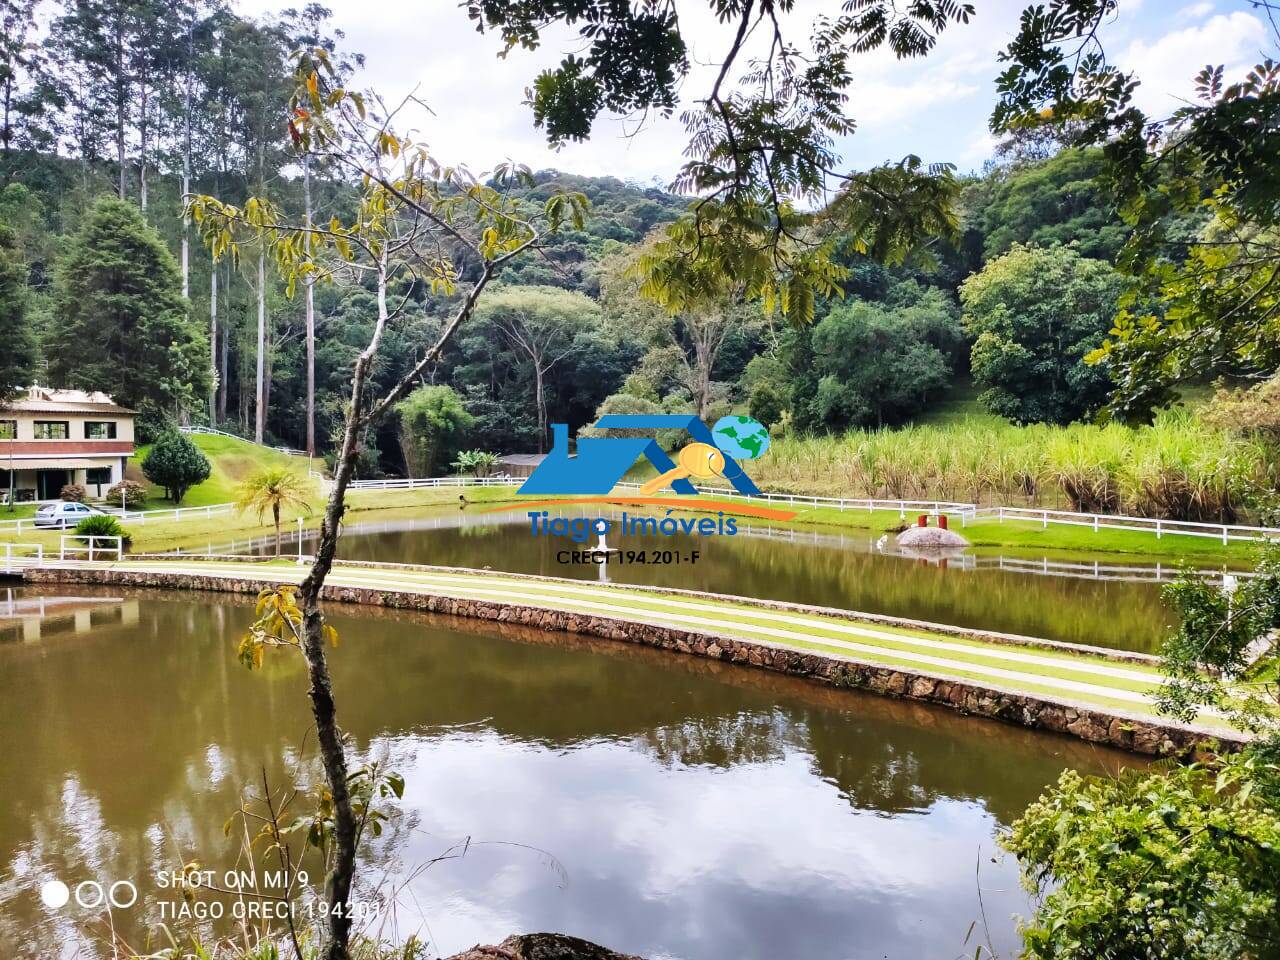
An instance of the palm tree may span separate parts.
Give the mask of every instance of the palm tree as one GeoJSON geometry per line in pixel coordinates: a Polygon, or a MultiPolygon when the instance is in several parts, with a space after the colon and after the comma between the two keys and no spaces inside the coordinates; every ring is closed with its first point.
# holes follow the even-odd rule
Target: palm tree
{"type": "Polygon", "coordinates": [[[281,512],[289,507],[309,516],[312,511],[310,501],[311,485],[307,478],[283,467],[267,467],[251,476],[240,485],[236,508],[241,511],[251,510],[256,512],[260,523],[269,510],[273,518],[276,535],[276,556],[281,555],[281,512]]]}

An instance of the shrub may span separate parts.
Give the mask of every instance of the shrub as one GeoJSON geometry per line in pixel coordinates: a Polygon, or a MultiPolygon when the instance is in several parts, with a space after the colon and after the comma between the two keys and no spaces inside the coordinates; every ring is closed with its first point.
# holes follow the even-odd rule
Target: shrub
{"type": "Polygon", "coordinates": [[[460,474],[468,474],[478,477],[488,477],[499,462],[499,454],[478,450],[461,451],[451,465],[460,474]]]}
{"type": "Polygon", "coordinates": [[[1036,912],[1021,928],[1026,960],[1177,957],[1183,960],[1271,957],[1280,934],[1280,857],[1280,818],[1262,781],[1255,781],[1256,759],[1235,756],[1217,762],[1150,771],[1126,771],[1115,777],[1086,777],[1070,770],[1001,837],[1001,844],[1020,859],[1026,886],[1039,897],[1036,912]]]}
{"type": "Polygon", "coordinates": [[[749,397],[749,412],[752,417],[762,423],[767,427],[772,427],[780,421],[786,408],[786,397],[782,390],[772,383],[766,381],[757,384],[751,391],[749,397]]]}
{"type": "Polygon", "coordinates": [[[475,420],[464,407],[461,399],[452,388],[442,385],[420,386],[395,406],[400,418],[399,438],[407,472],[410,477],[435,477],[437,466],[448,462],[462,440],[475,425],[475,420]]]}
{"type": "Polygon", "coordinates": [[[1205,421],[1214,426],[1240,433],[1258,434],[1272,440],[1280,440],[1280,374],[1248,389],[1229,389],[1219,384],[1212,400],[1203,414],[1205,421]]]}
{"type": "Polygon", "coordinates": [[[122,480],[107,491],[106,498],[107,502],[125,508],[141,504],[146,499],[146,486],[138,482],[129,480],[122,480]]]}
{"type": "Polygon", "coordinates": [[[166,497],[176,503],[180,503],[189,488],[207,479],[212,471],[209,462],[191,440],[176,430],[172,430],[161,435],[143,461],[142,468],[144,475],[154,483],[166,489],[166,497]]]}
{"type": "Polygon", "coordinates": [[[77,536],[86,540],[90,537],[120,536],[125,546],[131,544],[131,534],[124,528],[120,524],[116,517],[105,514],[95,514],[79,521],[74,529],[77,536]]]}
{"type": "Polygon", "coordinates": [[[64,501],[72,502],[83,503],[87,497],[87,492],[85,487],[79,484],[71,483],[63,486],[59,493],[59,498],[64,501]]]}

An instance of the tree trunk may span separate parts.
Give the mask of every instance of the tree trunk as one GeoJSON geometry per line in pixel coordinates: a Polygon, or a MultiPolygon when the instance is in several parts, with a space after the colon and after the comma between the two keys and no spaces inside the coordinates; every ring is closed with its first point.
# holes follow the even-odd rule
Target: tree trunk
{"type": "MultiPolygon", "coordinates": [[[[217,412],[218,394],[221,388],[218,376],[218,345],[217,300],[218,288],[216,263],[211,271],[210,302],[210,342],[211,378],[209,398],[209,415],[211,424],[218,423],[217,412]]],[[[186,237],[184,232],[183,244],[184,262],[184,287],[188,279],[185,271],[186,237]]]]}
{"type": "Polygon", "coordinates": [[[7,74],[4,85],[3,112],[3,120],[0,124],[0,141],[2,141],[2,150],[5,155],[9,155],[12,133],[11,128],[13,76],[7,74]]]}
{"type": "MultiPolygon", "coordinates": [[[[258,288],[257,292],[258,312],[256,386],[255,427],[255,439],[258,444],[263,443],[265,431],[267,398],[265,376],[266,309],[265,304],[265,245],[261,245],[259,250],[258,267],[258,288]]],[[[257,150],[258,196],[265,196],[265,142],[260,130],[257,150]]]]}
{"type": "Polygon", "coordinates": [[[695,341],[696,382],[695,399],[697,407],[697,416],[705,421],[709,402],[711,374],[715,358],[712,354],[708,343],[704,338],[696,336],[695,341]]]}
{"type": "MultiPolygon", "coordinates": [[[[306,281],[305,297],[306,379],[306,450],[309,457],[314,457],[316,452],[315,433],[315,327],[314,304],[314,285],[309,276],[306,281]]],[[[305,223],[309,229],[312,224],[312,203],[309,155],[303,154],[305,223]]]]}
{"type": "Polygon", "coordinates": [[[387,318],[385,269],[379,274],[378,291],[379,321],[368,348],[358,357],[353,372],[351,399],[343,436],[334,470],[334,477],[318,539],[314,563],[300,587],[303,613],[302,649],[308,665],[311,700],[320,754],[333,801],[335,855],[329,881],[329,937],[320,960],[348,960],[348,946],[352,922],[347,910],[355,868],[357,824],[347,781],[347,762],[337,721],[323,638],[324,619],[318,601],[336,553],[338,532],[345,507],[345,493],[356,460],[363,416],[365,380],[387,318]]]}
{"type": "MultiPolygon", "coordinates": [[[[190,192],[192,68],[194,58],[193,23],[189,20],[185,69],[184,98],[184,130],[182,182],[184,215],[181,242],[182,293],[184,298],[189,298],[189,221],[185,214],[185,201],[190,192]]],[[[216,296],[216,270],[214,274],[213,288],[216,296]]],[[[214,355],[213,369],[216,377],[216,351],[214,355]]],[[[212,398],[210,408],[211,421],[214,413],[212,398]]],[[[211,306],[211,316],[216,315],[211,306]]]]}
{"type": "MultiPolygon", "coordinates": [[[[218,423],[225,423],[227,419],[227,413],[229,389],[229,361],[231,328],[230,323],[231,316],[230,287],[231,273],[229,268],[227,274],[227,281],[224,287],[226,294],[226,320],[224,320],[219,365],[218,423]]],[[[216,283],[217,264],[213,263],[212,267],[216,283]]]]}
{"type": "Polygon", "coordinates": [[[255,422],[254,435],[256,443],[263,444],[266,418],[265,374],[265,339],[266,319],[265,296],[265,248],[259,252],[257,268],[257,344],[255,422]]]}
{"type": "Polygon", "coordinates": [[[281,556],[282,550],[281,527],[280,505],[277,503],[273,505],[273,517],[275,529],[276,547],[276,557],[281,556]]]}
{"type": "MultiPolygon", "coordinates": [[[[190,296],[189,277],[189,232],[188,218],[184,215],[182,224],[181,247],[181,274],[182,294],[183,298],[189,300],[190,296]]],[[[190,193],[190,179],[188,165],[188,159],[184,157],[184,170],[182,180],[183,203],[185,207],[185,197],[190,193]]]]}
{"type": "Polygon", "coordinates": [[[348,946],[351,929],[348,905],[355,868],[357,828],[347,781],[347,763],[338,725],[325,653],[323,631],[324,619],[318,602],[335,556],[339,528],[345,508],[345,493],[352,476],[362,434],[405,393],[426,366],[435,361],[460,324],[472,315],[477,298],[493,276],[492,264],[486,264],[481,275],[431,350],[369,413],[365,414],[365,382],[388,318],[386,302],[386,259],[381,262],[378,280],[378,322],[368,345],[357,359],[352,375],[351,398],[312,566],[299,588],[303,619],[302,650],[308,664],[310,695],[321,757],[333,802],[335,853],[329,888],[329,935],[318,960],[349,960],[348,946]]]}
{"type": "Polygon", "coordinates": [[[534,366],[535,376],[535,395],[538,419],[538,452],[544,454],[547,431],[547,415],[544,388],[544,371],[539,358],[535,358],[534,366]]]}
{"type": "Polygon", "coordinates": [[[116,69],[115,86],[116,110],[116,147],[118,167],[118,194],[121,201],[126,199],[125,141],[127,86],[124,70],[124,51],[123,24],[117,24],[115,36],[115,65],[116,69]]]}
{"type": "Polygon", "coordinates": [[[140,84],[140,114],[139,118],[140,148],[139,168],[140,208],[145,215],[148,201],[147,184],[148,92],[147,78],[144,74],[140,84]]]}

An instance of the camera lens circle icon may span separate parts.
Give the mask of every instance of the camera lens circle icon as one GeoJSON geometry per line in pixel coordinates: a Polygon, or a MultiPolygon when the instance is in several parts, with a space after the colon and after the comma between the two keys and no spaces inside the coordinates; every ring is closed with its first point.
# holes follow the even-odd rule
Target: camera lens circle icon
{"type": "Polygon", "coordinates": [[[138,899],[138,890],[134,884],[126,880],[120,880],[112,884],[109,889],[109,899],[113,907],[120,909],[125,909],[134,905],[138,899]]]}
{"type": "Polygon", "coordinates": [[[78,905],[85,909],[93,909],[99,907],[105,902],[106,896],[103,887],[95,881],[83,881],[75,887],[75,898],[78,905]]]}
{"type": "Polygon", "coordinates": [[[52,880],[43,884],[40,890],[40,896],[42,901],[48,909],[56,910],[66,905],[70,898],[70,890],[66,884],[58,880],[52,880]]]}

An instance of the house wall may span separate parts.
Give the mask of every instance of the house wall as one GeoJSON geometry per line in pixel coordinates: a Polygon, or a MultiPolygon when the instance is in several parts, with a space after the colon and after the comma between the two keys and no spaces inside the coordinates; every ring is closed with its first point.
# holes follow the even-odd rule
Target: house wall
{"type": "MultiPolygon", "coordinates": [[[[0,410],[0,420],[16,420],[17,441],[53,444],[86,440],[85,429],[86,422],[114,422],[116,426],[116,442],[127,441],[131,446],[134,441],[134,419],[131,415],[113,414],[66,413],[55,410],[36,412],[24,410],[0,410]],[[68,441],[36,441],[34,423],[38,421],[66,421],[69,425],[68,441]]],[[[0,449],[5,445],[0,440],[0,449]]]]}
{"type": "MultiPolygon", "coordinates": [[[[134,419],[133,415],[110,412],[66,412],[56,409],[56,404],[49,410],[0,410],[0,421],[15,421],[15,439],[0,439],[0,496],[7,496],[10,485],[8,470],[15,472],[12,484],[16,496],[26,499],[48,499],[57,495],[57,489],[40,489],[39,475],[48,472],[56,462],[66,461],[66,481],[84,486],[91,499],[104,495],[110,487],[124,478],[125,463],[134,450],[134,419]],[[68,424],[66,439],[36,439],[36,421],[60,421],[68,424]],[[86,436],[86,423],[115,423],[115,437],[111,439],[94,439],[86,436]],[[94,470],[109,470],[109,479],[98,483],[89,483],[89,473],[94,470]],[[37,460],[41,463],[40,469],[28,464],[37,460]]],[[[46,478],[45,487],[60,487],[55,474],[46,478]]]]}

